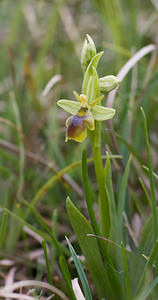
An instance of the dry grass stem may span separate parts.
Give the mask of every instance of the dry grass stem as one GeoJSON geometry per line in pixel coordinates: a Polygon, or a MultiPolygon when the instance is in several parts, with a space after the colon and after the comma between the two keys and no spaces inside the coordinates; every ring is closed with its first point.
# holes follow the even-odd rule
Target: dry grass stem
{"type": "MultiPolygon", "coordinates": [[[[51,285],[47,283],[35,280],[23,280],[25,281],[20,281],[10,285],[9,287],[4,287],[0,288],[0,296],[5,295],[3,294],[9,293],[15,290],[20,289],[24,287],[34,287],[42,289],[48,289],[48,290],[53,292],[57,295],[62,299],[65,300],[69,300],[65,294],[57,288],[52,285],[51,285]]],[[[27,300],[31,300],[33,299],[29,299],[27,300]]]]}

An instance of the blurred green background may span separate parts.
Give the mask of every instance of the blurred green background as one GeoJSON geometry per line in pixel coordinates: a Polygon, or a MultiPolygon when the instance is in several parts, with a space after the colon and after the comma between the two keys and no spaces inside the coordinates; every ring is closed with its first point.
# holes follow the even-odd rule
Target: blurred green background
{"type": "MultiPolygon", "coordinates": [[[[157,28],[158,24],[158,9],[156,1],[116,0],[59,0],[55,1],[1,0],[0,5],[0,204],[18,214],[17,205],[24,199],[29,202],[45,182],[59,170],[81,158],[82,150],[88,145],[88,156],[92,155],[87,139],[82,145],[72,142],[65,143],[65,121],[68,115],[56,106],[56,101],[61,98],[74,99],[72,91],[76,90],[80,94],[83,73],[80,64],[80,52],[83,41],[88,33],[94,40],[98,51],[103,50],[105,51],[98,69],[99,75],[117,74],[125,62],[136,52],[148,44],[158,42],[157,28]],[[47,83],[53,78],[58,80],[47,93],[44,92],[47,83]]],[[[153,159],[154,171],[158,170],[158,163],[155,157],[158,147],[157,129],[158,93],[158,80],[157,57],[149,54],[131,71],[121,85],[114,104],[117,111],[114,121],[114,129],[120,135],[132,146],[135,152],[145,159],[144,152],[144,139],[139,108],[141,103],[147,114],[153,159]]],[[[65,213],[65,200],[68,193],[77,205],[84,206],[86,202],[79,200],[84,198],[82,184],[81,168],[76,168],[69,173],[70,177],[60,180],[47,194],[37,206],[39,212],[50,225],[54,208],[58,209],[59,236],[61,237],[71,230],[66,227],[69,222],[65,213]]],[[[131,215],[134,210],[143,211],[147,203],[142,199],[138,177],[142,174],[137,162],[133,168],[131,178],[134,188],[134,196],[131,203],[131,215]]],[[[15,220],[11,218],[8,223],[7,232],[3,247],[9,253],[13,253],[15,247],[21,247],[17,244],[16,229],[19,226],[15,220]]],[[[115,153],[104,122],[103,127],[103,155],[105,153],[107,143],[111,153],[115,153]]],[[[118,140],[120,152],[126,161],[129,154],[128,147],[118,140]]],[[[90,166],[90,175],[95,195],[96,189],[93,166],[90,166]]],[[[33,217],[29,216],[29,222],[37,227],[36,221],[33,217]]],[[[26,207],[21,203],[21,212],[22,216],[26,207]]],[[[113,175],[115,181],[116,175],[116,169],[113,175]]]]}

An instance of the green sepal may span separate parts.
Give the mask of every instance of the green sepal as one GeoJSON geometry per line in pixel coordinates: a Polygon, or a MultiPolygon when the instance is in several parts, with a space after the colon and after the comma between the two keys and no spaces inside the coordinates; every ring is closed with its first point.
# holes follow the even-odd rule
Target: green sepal
{"type": "Polygon", "coordinates": [[[85,94],[86,94],[86,92],[89,80],[89,77],[93,75],[93,68],[91,67],[97,68],[97,66],[101,57],[102,56],[104,52],[103,51],[95,55],[89,64],[85,73],[84,76],[82,88],[82,93],[85,94]]]}
{"type": "Polygon", "coordinates": [[[104,107],[99,105],[95,105],[91,110],[93,117],[95,120],[102,121],[110,119],[114,116],[115,112],[115,109],[104,107]]]}
{"type": "Polygon", "coordinates": [[[59,106],[67,112],[73,115],[77,114],[77,113],[80,108],[80,103],[76,101],[74,101],[62,99],[63,100],[59,100],[57,103],[58,107],[59,106]]]}

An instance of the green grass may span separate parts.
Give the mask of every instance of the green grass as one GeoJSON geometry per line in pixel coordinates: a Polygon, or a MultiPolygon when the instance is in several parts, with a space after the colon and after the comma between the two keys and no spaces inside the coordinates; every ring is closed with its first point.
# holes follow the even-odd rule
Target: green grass
{"type": "MultiPolygon", "coordinates": [[[[12,270],[12,266],[16,267],[13,282],[27,281],[26,286],[35,283],[35,289],[30,296],[48,299],[52,292],[56,294],[55,299],[75,299],[71,280],[79,276],[85,299],[130,300],[155,300],[158,292],[158,271],[157,242],[158,228],[157,219],[158,167],[157,158],[158,148],[157,125],[158,102],[157,98],[158,88],[157,53],[152,50],[146,55],[142,55],[125,76],[115,96],[113,106],[116,112],[112,122],[106,121],[96,124],[96,134],[89,130],[89,137],[81,144],[71,141],[65,142],[65,124],[68,114],[55,105],[58,99],[74,99],[73,90],[80,94],[87,93],[89,99],[93,100],[99,96],[98,78],[111,74],[116,75],[127,61],[142,48],[156,42],[157,22],[157,12],[151,1],[142,1],[141,5],[134,0],[70,1],[0,0],[0,209],[0,259],[5,265],[0,270],[0,298],[5,299],[1,294],[11,292],[4,290],[5,280],[12,270]],[[94,39],[98,54],[84,75],[79,60],[79,55],[82,43],[88,33],[94,39]],[[51,78],[59,74],[61,78],[44,97],[42,92],[51,78]],[[68,248],[66,243],[65,236],[69,237],[68,248]],[[48,284],[46,293],[42,284],[48,284]],[[12,265],[7,265],[7,260],[11,261],[12,265]]],[[[106,107],[107,93],[101,104],[106,107]]],[[[20,293],[20,287],[13,292],[20,293]]]]}

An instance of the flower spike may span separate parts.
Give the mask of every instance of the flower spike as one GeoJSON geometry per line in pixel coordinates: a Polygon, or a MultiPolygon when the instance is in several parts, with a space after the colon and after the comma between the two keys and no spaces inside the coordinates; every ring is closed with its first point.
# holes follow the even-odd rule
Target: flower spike
{"type": "Polygon", "coordinates": [[[84,41],[81,54],[81,64],[84,71],[84,75],[82,87],[82,93],[79,95],[75,90],[73,93],[77,101],[68,100],[64,99],[58,101],[57,105],[64,109],[67,112],[72,115],[66,121],[66,141],[71,140],[78,142],[83,142],[87,135],[87,129],[91,130],[91,131],[95,130],[95,121],[102,121],[110,119],[114,116],[115,112],[114,108],[109,108],[99,105],[104,96],[102,94],[100,97],[100,93],[105,93],[110,91],[116,87],[121,83],[118,78],[112,75],[106,76],[99,79],[96,69],[103,52],[97,53],[96,52],[95,44],[89,35],[87,35],[87,39],[84,41]]]}

